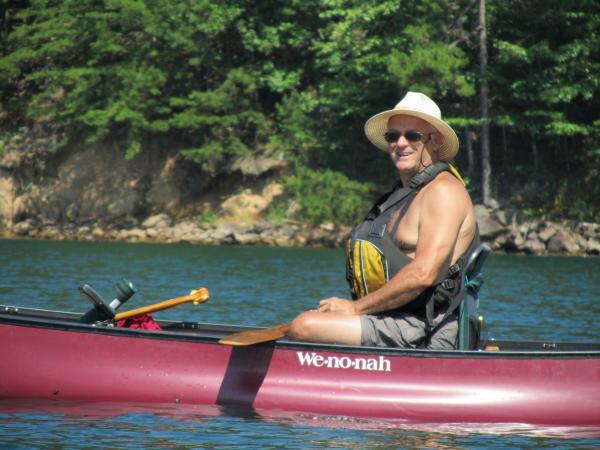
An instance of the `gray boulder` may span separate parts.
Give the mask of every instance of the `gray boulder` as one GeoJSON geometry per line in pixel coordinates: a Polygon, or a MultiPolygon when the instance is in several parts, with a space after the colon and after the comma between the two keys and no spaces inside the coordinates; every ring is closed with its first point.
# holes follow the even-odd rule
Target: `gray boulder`
{"type": "Polygon", "coordinates": [[[491,240],[501,234],[505,231],[505,227],[498,222],[492,215],[489,209],[482,205],[475,205],[474,209],[476,215],[480,233],[481,238],[484,240],[491,240]]]}
{"type": "Polygon", "coordinates": [[[162,229],[170,227],[172,224],[170,217],[164,213],[160,213],[162,214],[157,214],[149,217],[141,223],[142,228],[149,229],[162,229]]]}
{"type": "Polygon", "coordinates": [[[568,233],[564,231],[560,231],[556,234],[548,241],[547,248],[550,253],[560,253],[575,254],[581,251],[581,249],[573,237],[568,233]]]}

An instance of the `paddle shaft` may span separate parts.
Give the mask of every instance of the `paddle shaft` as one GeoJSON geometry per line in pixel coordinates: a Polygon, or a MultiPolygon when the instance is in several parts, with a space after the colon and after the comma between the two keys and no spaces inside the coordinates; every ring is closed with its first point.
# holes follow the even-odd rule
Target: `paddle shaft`
{"type": "Polygon", "coordinates": [[[116,314],[113,319],[115,321],[126,319],[167,309],[186,303],[193,302],[197,304],[203,303],[209,300],[210,294],[206,288],[199,288],[190,294],[175,298],[151,305],[116,314]]]}
{"type": "Polygon", "coordinates": [[[220,344],[236,346],[246,346],[273,341],[285,337],[291,326],[290,324],[281,324],[275,327],[265,329],[249,330],[232,334],[219,340],[220,344]]]}

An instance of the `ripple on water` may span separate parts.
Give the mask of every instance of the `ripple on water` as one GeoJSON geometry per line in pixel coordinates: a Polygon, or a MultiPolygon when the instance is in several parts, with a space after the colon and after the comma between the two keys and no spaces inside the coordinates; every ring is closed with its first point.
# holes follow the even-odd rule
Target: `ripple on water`
{"type": "MultiPolygon", "coordinates": [[[[80,283],[89,282],[108,298],[112,295],[114,283],[124,276],[134,282],[139,291],[126,306],[127,310],[188,293],[193,288],[207,286],[213,295],[209,303],[197,306],[186,305],[159,313],[155,316],[167,319],[268,326],[289,320],[302,310],[313,308],[318,300],[332,295],[346,296],[342,249],[296,249],[175,245],[0,240],[0,304],[83,311],[91,306],[75,289],[80,283]]],[[[35,404],[23,409],[15,402],[0,405],[0,447],[5,448],[251,448],[307,448],[330,447],[371,448],[471,448],[591,449],[600,447],[599,435],[588,429],[535,428],[522,425],[454,424],[424,425],[250,410],[238,408],[138,405],[134,408],[111,404],[35,404]]],[[[492,255],[484,269],[486,278],[481,297],[481,305],[490,335],[495,338],[534,339],[565,341],[600,341],[598,289],[600,282],[600,258],[541,258],[492,255]]]]}

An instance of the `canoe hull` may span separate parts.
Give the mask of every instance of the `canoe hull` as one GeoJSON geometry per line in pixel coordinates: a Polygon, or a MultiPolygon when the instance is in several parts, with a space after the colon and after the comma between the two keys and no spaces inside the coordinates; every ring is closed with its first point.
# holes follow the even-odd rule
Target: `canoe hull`
{"type": "Polygon", "coordinates": [[[581,425],[600,425],[600,354],[579,355],[575,354],[535,355],[483,352],[381,351],[375,349],[287,343],[234,347],[219,345],[216,337],[209,337],[200,332],[187,334],[95,328],[90,326],[40,321],[33,323],[3,322],[0,316],[0,398],[15,398],[148,403],[175,403],[201,405],[241,405],[261,409],[275,409],[328,415],[396,419],[416,422],[521,423],[562,426],[581,425]]]}

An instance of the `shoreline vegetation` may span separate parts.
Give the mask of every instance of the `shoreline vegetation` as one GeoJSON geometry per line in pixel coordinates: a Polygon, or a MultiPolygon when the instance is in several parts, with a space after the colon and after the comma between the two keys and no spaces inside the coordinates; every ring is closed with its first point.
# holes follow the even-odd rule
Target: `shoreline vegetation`
{"type": "Polygon", "coordinates": [[[82,0],[72,2],[8,2],[0,22],[0,237],[142,242],[339,247],[378,196],[389,189],[396,178],[386,154],[372,147],[364,135],[364,120],[391,107],[408,91],[422,92],[435,100],[462,143],[455,162],[477,207],[482,237],[495,251],[528,254],[600,255],[600,192],[599,174],[600,42],[596,36],[600,15],[595,1],[557,2],[550,9],[545,2],[452,0],[424,0],[411,9],[391,0],[376,2],[314,2],[308,9],[303,2],[202,2],[147,1],[105,2],[82,0]]]}
{"type": "MultiPolygon", "coordinates": [[[[286,177],[295,173],[288,160],[260,157],[245,157],[235,161],[229,169],[212,178],[178,158],[158,156],[127,160],[110,145],[77,145],[65,153],[46,152],[48,137],[41,135],[37,147],[30,134],[24,133],[22,139],[0,158],[0,238],[167,243],[296,247],[320,247],[341,248],[360,214],[353,212],[335,225],[329,217],[340,217],[344,211],[368,212],[373,192],[361,192],[352,194],[362,203],[352,204],[352,208],[339,208],[348,198],[347,191],[336,185],[330,186],[310,177],[305,185],[312,190],[299,189],[286,191],[286,177]]],[[[544,255],[600,256],[600,223],[595,221],[571,220],[543,214],[542,208],[490,208],[477,203],[475,207],[482,240],[498,253],[544,255]]]]}
{"type": "MultiPolygon", "coordinates": [[[[139,243],[168,243],[294,247],[320,247],[341,248],[351,229],[347,226],[336,226],[330,223],[315,226],[291,220],[285,220],[280,223],[273,223],[263,220],[250,224],[222,221],[211,223],[188,220],[173,221],[166,213],[149,216],[139,224],[79,225],[37,223],[31,218],[15,224],[11,228],[0,231],[0,238],[13,239],[25,238],[30,239],[95,241],[111,241],[139,243]]],[[[569,221],[551,221],[541,218],[529,217],[520,211],[492,210],[481,205],[475,205],[482,241],[488,243],[495,252],[504,253],[534,255],[600,256],[600,224],[596,223],[569,221]]]]}

